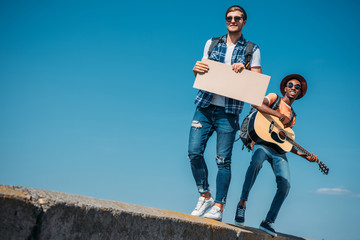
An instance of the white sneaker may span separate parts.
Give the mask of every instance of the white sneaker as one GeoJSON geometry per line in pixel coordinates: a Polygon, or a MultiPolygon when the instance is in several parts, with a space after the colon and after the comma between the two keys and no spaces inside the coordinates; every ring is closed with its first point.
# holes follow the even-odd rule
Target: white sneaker
{"type": "Polygon", "coordinates": [[[207,200],[205,200],[205,197],[200,197],[197,204],[195,208],[192,212],[191,215],[194,216],[201,216],[209,209],[213,206],[214,206],[215,202],[214,202],[213,198],[209,197],[211,198],[207,200]]]}
{"type": "Polygon", "coordinates": [[[213,206],[209,212],[204,215],[205,218],[214,219],[212,220],[222,221],[222,214],[221,209],[217,206],[213,206]]]}

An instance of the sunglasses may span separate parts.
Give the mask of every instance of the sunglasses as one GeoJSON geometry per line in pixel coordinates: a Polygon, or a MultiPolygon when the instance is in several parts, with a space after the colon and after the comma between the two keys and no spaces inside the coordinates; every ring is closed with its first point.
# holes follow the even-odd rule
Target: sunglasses
{"type": "Polygon", "coordinates": [[[226,17],[226,21],[229,22],[233,21],[232,20],[233,18],[235,22],[239,22],[241,19],[245,19],[242,17],[237,16],[233,17],[229,16],[230,17],[226,17]]]}
{"type": "MultiPolygon", "coordinates": [[[[297,84],[295,86],[295,89],[299,90],[300,88],[301,90],[301,85],[297,84]]],[[[289,83],[287,86],[289,87],[287,88],[291,88],[295,85],[293,83],[289,83]]]]}

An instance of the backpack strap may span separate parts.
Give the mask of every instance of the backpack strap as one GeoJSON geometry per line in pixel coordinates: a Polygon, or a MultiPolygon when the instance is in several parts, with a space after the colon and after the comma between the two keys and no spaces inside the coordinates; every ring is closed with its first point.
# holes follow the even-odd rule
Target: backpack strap
{"type": "MultiPolygon", "coordinates": [[[[250,68],[250,62],[253,54],[253,50],[255,46],[255,45],[253,42],[249,41],[247,41],[244,57],[245,57],[246,64],[245,62],[245,68],[249,70],[250,68]]],[[[221,37],[217,37],[213,38],[208,51],[208,56],[209,58],[212,52],[216,46],[218,44],[223,42],[222,38],[225,36],[219,36],[221,37]]]]}
{"type": "Polygon", "coordinates": [[[292,122],[295,117],[296,117],[296,113],[294,111],[292,107],[291,110],[290,122],[292,122]]]}
{"type": "MultiPolygon", "coordinates": [[[[281,98],[278,94],[277,97],[274,103],[272,103],[269,107],[273,109],[274,110],[278,109],[281,99],[281,98]]],[[[296,113],[294,111],[292,107],[291,109],[290,121],[291,123],[296,116],[296,113]]]]}
{"type": "MultiPolygon", "coordinates": [[[[276,100],[272,103],[269,107],[274,110],[278,109],[281,99],[281,97],[280,96],[276,94],[277,96],[276,100]]],[[[249,114],[253,113],[251,112],[257,109],[255,107],[254,108],[252,104],[250,104],[250,110],[249,114]]]]}
{"type": "Polygon", "coordinates": [[[274,110],[278,109],[279,108],[280,100],[281,102],[281,98],[278,94],[276,99],[269,107],[273,109],[274,110]]]}
{"type": "Polygon", "coordinates": [[[211,54],[214,49],[218,43],[222,43],[223,42],[222,38],[224,37],[222,36],[218,37],[213,38],[208,51],[208,56],[209,58],[211,54]]]}
{"type": "Polygon", "coordinates": [[[250,70],[250,62],[253,54],[253,50],[255,45],[253,42],[248,41],[246,45],[245,55],[244,56],[246,61],[245,68],[249,70],[250,70]]]}

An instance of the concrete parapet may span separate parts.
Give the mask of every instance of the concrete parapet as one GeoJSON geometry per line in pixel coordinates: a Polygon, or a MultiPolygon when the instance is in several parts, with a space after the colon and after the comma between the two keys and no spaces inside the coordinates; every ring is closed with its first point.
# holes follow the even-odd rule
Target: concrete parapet
{"type": "Polygon", "coordinates": [[[51,191],[29,188],[0,185],[0,240],[24,239],[35,240],[64,239],[84,239],[88,240],[121,239],[147,240],[152,239],[215,239],[262,240],[295,240],[306,239],[288,235],[280,234],[274,238],[260,230],[248,227],[241,227],[208,219],[196,217],[187,214],[141,206],[125,203],[51,191]]]}

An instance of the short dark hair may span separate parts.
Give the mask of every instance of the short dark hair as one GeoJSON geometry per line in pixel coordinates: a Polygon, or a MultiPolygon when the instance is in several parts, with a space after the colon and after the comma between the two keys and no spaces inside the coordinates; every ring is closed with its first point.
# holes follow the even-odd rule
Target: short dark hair
{"type": "Polygon", "coordinates": [[[237,5],[232,5],[234,6],[229,7],[226,12],[225,17],[226,18],[228,13],[231,12],[235,11],[239,11],[243,13],[244,20],[247,20],[247,15],[245,11],[241,6],[237,5]]]}

